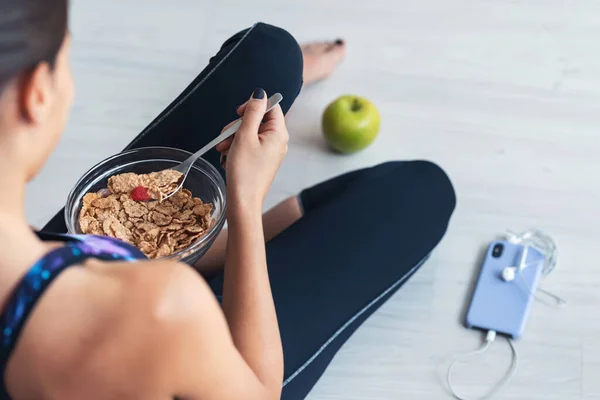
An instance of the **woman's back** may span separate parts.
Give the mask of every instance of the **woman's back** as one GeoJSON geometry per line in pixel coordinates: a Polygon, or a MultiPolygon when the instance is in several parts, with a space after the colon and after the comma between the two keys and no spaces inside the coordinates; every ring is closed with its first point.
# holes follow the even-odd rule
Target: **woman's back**
{"type": "Polygon", "coordinates": [[[178,319],[184,318],[185,308],[179,307],[175,293],[181,293],[180,279],[185,276],[188,281],[190,277],[183,266],[146,262],[141,264],[128,262],[143,255],[136,250],[122,243],[104,238],[87,237],[66,242],[65,246],[55,248],[32,267],[10,296],[3,293],[4,312],[0,318],[0,328],[3,334],[1,367],[7,361],[4,377],[5,386],[14,397],[42,399],[107,399],[114,398],[167,399],[173,396],[161,361],[164,355],[159,348],[170,348],[164,341],[166,333],[178,319]]]}

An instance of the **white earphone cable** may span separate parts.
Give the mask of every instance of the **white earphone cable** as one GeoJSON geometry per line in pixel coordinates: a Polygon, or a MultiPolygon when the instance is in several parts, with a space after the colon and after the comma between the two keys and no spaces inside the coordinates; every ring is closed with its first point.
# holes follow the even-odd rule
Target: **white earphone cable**
{"type": "Polygon", "coordinates": [[[522,284],[530,295],[535,299],[540,302],[549,307],[558,307],[564,304],[566,304],[566,300],[550,292],[545,290],[538,287],[537,291],[542,293],[547,296],[551,297],[555,300],[554,304],[548,302],[539,296],[535,294],[525,279],[523,278],[521,269],[520,271],[519,269],[518,274],[520,280],[522,284]]]}
{"type": "Polygon", "coordinates": [[[527,282],[522,275],[523,270],[527,267],[540,264],[539,262],[525,263],[527,258],[528,248],[533,247],[544,254],[544,262],[542,266],[542,275],[547,276],[555,269],[557,260],[557,251],[556,246],[551,237],[538,230],[533,230],[518,234],[508,230],[507,233],[507,239],[512,242],[524,245],[523,253],[521,257],[520,265],[516,269],[516,274],[519,278],[521,283],[532,297],[538,301],[550,307],[555,307],[563,305],[567,303],[563,298],[539,287],[535,290],[555,299],[555,305],[544,300],[536,294],[527,282]]]}
{"type": "MultiPolygon", "coordinates": [[[[496,337],[496,332],[492,330],[487,332],[484,344],[477,350],[467,353],[455,356],[449,365],[446,378],[448,387],[449,390],[454,397],[459,400],[469,400],[456,393],[452,383],[452,372],[454,367],[459,360],[463,358],[482,354],[486,352],[494,341],[496,337]]],[[[517,365],[517,353],[511,338],[505,337],[511,349],[512,358],[511,360],[511,364],[505,376],[497,382],[489,392],[483,396],[476,400],[485,400],[490,398],[508,383],[516,373],[517,365]]]]}

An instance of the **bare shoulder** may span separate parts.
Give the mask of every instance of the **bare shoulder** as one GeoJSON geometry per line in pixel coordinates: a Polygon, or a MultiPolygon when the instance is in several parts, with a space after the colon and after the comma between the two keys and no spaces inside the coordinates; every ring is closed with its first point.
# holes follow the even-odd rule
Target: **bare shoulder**
{"type": "Polygon", "coordinates": [[[82,396],[92,388],[105,394],[100,398],[112,398],[115,393],[105,393],[118,387],[121,398],[138,398],[146,390],[152,399],[159,393],[169,390],[170,384],[164,372],[180,332],[198,320],[226,329],[218,303],[202,277],[188,266],[172,262],[106,263],[92,260],[82,268],[71,268],[65,271],[46,292],[31,315],[19,341],[7,372],[8,382],[14,385],[16,390],[63,393],[63,397],[82,396]],[[34,381],[38,388],[19,380],[18,376],[27,376],[29,382],[34,381]],[[135,392],[135,396],[128,397],[127,388],[135,392]]]}
{"type": "Polygon", "coordinates": [[[90,264],[86,269],[95,275],[92,279],[108,279],[113,281],[121,287],[120,295],[125,302],[146,311],[159,318],[168,317],[166,313],[173,307],[177,308],[180,313],[196,310],[197,301],[207,301],[217,304],[214,296],[202,276],[190,267],[184,264],[166,261],[149,261],[138,263],[127,263],[110,265],[104,264],[90,264]],[[193,307],[185,307],[189,304],[193,307]]]}
{"type": "Polygon", "coordinates": [[[185,264],[169,262],[149,262],[142,268],[136,268],[129,274],[124,274],[120,278],[128,289],[124,294],[124,299],[128,306],[136,310],[144,310],[147,323],[155,325],[156,329],[168,331],[201,317],[206,318],[215,313],[222,314],[218,302],[203,277],[193,269],[185,264]]]}
{"type": "Polygon", "coordinates": [[[63,292],[56,291],[56,304],[64,303],[67,298],[74,295],[87,301],[80,302],[80,306],[94,315],[105,315],[117,323],[121,322],[129,328],[138,324],[154,324],[158,328],[195,315],[202,310],[214,310],[218,308],[218,303],[201,275],[185,264],[167,261],[148,261],[133,263],[107,263],[91,260],[84,268],[72,269],[62,282],[63,292]]]}
{"type": "Polygon", "coordinates": [[[146,333],[144,337],[150,339],[154,336],[162,341],[164,334],[172,335],[174,330],[179,329],[184,325],[199,318],[211,320],[221,314],[220,308],[214,295],[201,275],[185,264],[161,261],[119,264],[110,265],[102,264],[91,264],[86,268],[91,275],[93,281],[107,281],[107,285],[113,285],[117,289],[112,297],[106,300],[113,306],[106,310],[114,321],[121,324],[123,330],[152,331],[151,335],[146,333]]]}

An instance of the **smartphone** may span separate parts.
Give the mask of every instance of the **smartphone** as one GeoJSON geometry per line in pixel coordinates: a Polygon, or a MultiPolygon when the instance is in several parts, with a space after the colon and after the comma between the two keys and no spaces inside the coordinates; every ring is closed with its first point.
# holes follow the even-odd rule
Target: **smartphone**
{"type": "Polygon", "coordinates": [[[502,241],[496,241],[491,243],[487,250],[466,318],[466,326],[471,329],[493,330],[516,339],[522,336],[531,307],[544,264],[544,255],[532,247],[528,247],[526,253],[523,245],[502,241]],[[522,261],[526,267],[517,271],[515,279],[511,281],[505,281],[502,276],[503,270],[507,267],[519,267],[522,261]],[[526,260],[521,259],[525,254],[526,260]]]}

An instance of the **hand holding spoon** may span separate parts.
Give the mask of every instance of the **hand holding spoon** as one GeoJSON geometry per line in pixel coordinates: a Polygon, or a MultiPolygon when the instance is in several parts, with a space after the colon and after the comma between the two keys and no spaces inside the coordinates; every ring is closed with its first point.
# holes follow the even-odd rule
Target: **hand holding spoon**
{"type": "MultiPolygon", "coordinates": [[[[242,124],[243,118],[240,118],[231,126],[225,131],[187,159],[174,167],[157,172],[157,174],[169,171],[176,171],[182,173],[183,175],[178,182],[178,186],[169,193],[161,197],[161,201],[165,200],[181,189],[195,161],[200,157],[223,141],[235,134],[242,124]]],[[[280,103],[283,97],[280,93],[277,93],[268,99],[265,114],[275,107],[276,105],[280,103]]]]}

